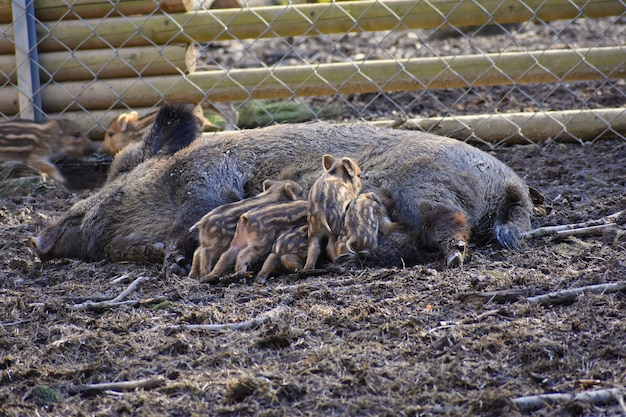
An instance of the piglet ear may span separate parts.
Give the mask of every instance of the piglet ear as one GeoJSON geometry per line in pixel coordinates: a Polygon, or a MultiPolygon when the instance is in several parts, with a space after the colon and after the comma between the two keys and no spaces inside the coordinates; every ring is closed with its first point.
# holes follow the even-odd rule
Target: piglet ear
{"type": "Polygon", "coordinates": [[[341,161],[346,171],[350,177],[354,177],[359,175],[360,173],[360,169],[359,167],[354,160],[350,158],[344,157],[341,161]]]}
{"type": "Polygon", "coordinates": [[[267,179],[263,181],[262,185],[263,191],[267,191],[273,184],[274,186],[275,181],[268,179],[267,179]]]}
{"type": "Polygon", "coordinates": [[[324,154],[322,158],[323,168],[327,171],[331,169],[336,161],[336,158],[332,155],[328,154],[324,154]]]}

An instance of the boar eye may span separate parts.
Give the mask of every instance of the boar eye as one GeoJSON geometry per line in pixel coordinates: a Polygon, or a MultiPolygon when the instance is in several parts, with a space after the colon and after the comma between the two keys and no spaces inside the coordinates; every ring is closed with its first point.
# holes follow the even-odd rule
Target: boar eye
{"type": "Polygon", "coordinates": [[[82,134],[80,132],[76,132],[72,135],[75,140],[81,140],[82,138],[82,134]]]}

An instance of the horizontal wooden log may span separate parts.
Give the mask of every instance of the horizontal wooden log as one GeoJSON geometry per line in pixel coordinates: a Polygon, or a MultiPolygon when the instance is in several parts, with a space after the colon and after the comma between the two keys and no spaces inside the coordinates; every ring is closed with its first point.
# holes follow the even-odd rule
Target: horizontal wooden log
{"type": "Polygon", "coordinates": [[[398,123],[394,121],[377,121],[372,124],[381,127],[394,125],[400,128],[416,128],[440,135],[453,137],[462,140],[475,139],[496,144],[533,143],[539,143],[551,139],[562,142],[583,141],[589,141],[604,137],[613,137],[617,134],[626,134],[626,108],[578,110],[540,112],[501,113],[464,116],[421,118],[411,119],[398,123]]]}
{"type": "MultiPolygon", "coordinates": [[[[349,63],[335,63],[312,66],[307,65],[222,71],[199,71],[186,76],[166,76],[103,80],[99,82],[73,82],[46,85],[42,90],[43,109],[46,113],[84,108],[93,110],[110,108],[121,102],[130,107],[150,107],[164,98],[170,102],[200,102],[206,98],[214,102],[272,98],[292,98],[296,96],[320,96],[377,92],[409,91],[427,89],[538,83],[545,82],[567,82],[626,77],[623,46],[571,50],[556,50],[393,60],[380,60],[349,63]]],[[[17,114],[17,89],[6,86],[0,98],[0,113],[17,114]]]]}
{"type": "MultiPolygon", "coordinates": [[[[35,16],[40,21],[54,21],[76,19],[101,18],[115,16],[149,15],[160,11],[170,13],[183,13],[193,9],[193,0],[125,0],[121,1],[101,0],[52,0],[34,0],[35,16]]],[[[12,0],[0,0],[0,23],[10,23],[12,12],[12,0]]]]}
{"type": "MultiPolygon", "coordinates": [[[[67,52],[50,52],[39,54],[40,78],[44,83],[52,79],[57,82],[116,78],[126,78],[144,76],[168,75],[194,72],[196,68],[197,55],[196,48],[192,45],[170,45],[161,47],[150,46],[113,49],[91,50],[80,50],[71,54],[67,52]]],[[[16,84],[17,78],[15,57],[10,55],[0,55],[0,85],[10,81],[16,84]]]]}
{"type": "MultiPolygon", "coordinates": [[[[96,49],[112,47],[176,43],[208,43],[220,40],[299,36],[340,33],[405,29],[435,28],[443,24],[458,26],[479,25],[497,23],[516,23],[536,19],[547,21],[583,17],[593,18],[622,15],[626,10],[626,4],[618,0],[490,0],[478,2],[453,0],[434,0],[427,2],[419,2],[403,0],[389,0],[384,2],[368,1],[338,2],[221,10],[119,18],[112,17],[101,20],[90,19],[67,21],[62,24],[46,23],[38,26],[39,52],[72,49],[96,49]]],[[[0,39],[0,54],[13,53],[13,27],[0,24],[0,32],[6,35],[0,39]]]]}

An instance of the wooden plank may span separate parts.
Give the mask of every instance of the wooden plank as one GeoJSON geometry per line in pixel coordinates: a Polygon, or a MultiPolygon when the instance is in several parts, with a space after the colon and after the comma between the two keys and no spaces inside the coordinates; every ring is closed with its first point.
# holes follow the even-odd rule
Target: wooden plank
{"type": "MultiPolygon", "coordinates": [[[[150,15],[156,12],[179,13],[189,11],[194,7],[192,0],[125,0],[121,1],[103,0],[34,0],[35,10],[35,15],[39,21],[54,21],[76,19],[101,18],[115,16],[150,15]]],[[[12,0],[0,0],[0,23],[11,23],[12,0]]]]}
{"type": "Polygon", "coordinates": [[[387,127],[395,124],[400,128],[408,128],[424,130],[435,134],[457,138],[461,140],[475,139],[496,144],[533,143],[539,143],[551,139],[561,142],[572,142],[589,141],[604,137],[614,137],[618,134],[626,135],[626,108],[611,108],[607,109],[551,111],[547,112],[524,112],[453,116],[409,119],[401,124],[391,120],[372,122],[377,127],[387,127]]]}
{"type": "MultiPolygon", "coordinates": [[[[111,17],[103,20],[91,19],[67,21],[62,24],[44,23],[38,27],[39,51],[48,51],[74,49],[95,49],[111,47],[193,42],[208,43],[216,41],[237,39],[300,36],[369,31],[436,28],[443,24],[462,26],[498,23],[516,23],[536,19],[548,21],[583,17],[594,18],[621,15],[626,12],[626,4],[618,0],[485,0],[479,3],[467,0],[433,0],[426,2],[416,2],[412,0],[389,0],[384,2],[370,1],[337,2],[191,12],[133,17],[111,17]]],[[[0,25],[0,33],[5,33],[6,38],[0,39],[0,54],[13,53],[13,34],[11,26],[0,25]]]]}
{"type": "MultiPolygon", "coordinates": [[[[539,83],[548,82],[567,82],[626,77],[626,46],[565,50],[556,50],[393,60],[382,60],[342,63],[231,70],[226,73],[222,71],[199,71],[186,76],[166,76],[103,80],[99,82],[71,82],[46,85],[42,92],[44,111],[50,112],[80,109],[106,109],[123,103],[131,107],[151,107],[164,98],[170,102],[200,102],[206,98],[214,102],[272,98],[291,98],[295,96],[323,96],[339,94],[354,94],[384,91],[411,91],[428,89],[539,83]]],[[[17,91],[6,86],[0,99],[0,113],[14,114],[17,91]]]]}
{"type": "MultiPolygon", "coordinates": [[[[66,52],[49,52],[39,54],[40,78],[44,83],[52,79],[57,82],[145,76],[168,75],[194,72],[196,67],[197,53],[194,45],[169,45],[161,47],[150,46],[113,49],[89,50],[80,50],[70,54],[66,52]]],[[[0,55],[0,85],[10,81],[15,83],[17,78],[15,59],[12,55],[0,55]]]]}

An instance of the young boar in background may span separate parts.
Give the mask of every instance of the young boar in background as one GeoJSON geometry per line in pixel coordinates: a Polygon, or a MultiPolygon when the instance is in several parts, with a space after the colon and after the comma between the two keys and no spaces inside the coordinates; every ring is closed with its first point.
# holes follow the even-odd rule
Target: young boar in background
{"type": "Polygon", "coordinates": [[[349,157],[337,158],[331,155],[324,155],[321,160],[325,171],[312,186],[308,195],[308,246],[307,257],[304,270],[314,269],[318,258],[321,252],[321,242],[327,238],[327,253],[331,253],[343,224],[345,214],[351,202],[355,200],[362,186],[359,176],[361,171],[356,161],[349,157]]]}
{"type": "Polygon", "coordinates": [[[256,282],[261,283],[265,283],[272,273],[281,268],[288,272],[295,272],[302,269],[306,260],[308,245],[308,226],[304,220],[302,225],[294,226],[280,234],[276,239],[272,246],[271,252],[266,259],[256,277],[256,282]]]}
{"type": "Polygon", "coordinates": [[[377,189],[395,203],[391,215],[402,227],[391,235],[395,239],[382,239],[376,251],[379,259],[408,264],[419,261],[418,244],[440,249],[446,264],[455,265],[466,256],[469,237],[479,244],[495,238],[505,249],[519,247],[521,233],[529,230],[533,208],[527,185],[507,166],[489,154],[460,141],[417,131],[375,129],[365,124],[335,124],[323,122],[279,125],[260,129],[206,135],[196,139],[191,109],[180,106],[166,106],[161,111],[145,141],[159,145],[146,152],[146,146],[129,147],[116,156],[109,181],[98,191],[86,199],[78,202],[31,241],[41,261],[61,257],[79,258],[90,261],[102,259],[162,262],[166,273],[185,274],[198,241],[188,229],[212,208],[259,193],[264,179],[293,179],[307,190],[319,176],[319,162],[323,154],[349,155],[357,160],[364,173],[360,176],[364,183],[377,189]],[[128,255],[126,247],[145,247],[150,255],[142,259],[128,255]],[[394,244],[396,237],[403,237],[402,244],[394,244]]]}
{"type": "Polygon", "coordinates": [[[0,122],[0,162],[20,161],[60,183],[66,183],[65,179],[53,162],[61,157],[70,155],[77,156],[85,156],[97,151],[98,145],[87,138],[79,126],[67,119],[53,119],[44,123],[39,123],[32,121],[20,120],[0,122]]]}
{"type": "Polygon", "coordinates": [[[396,230],[397,224],[391,221],[388,216],[387,211],[380,198],[374,192],[360,193],[355,200],[351,203],[347,210],[341,231],[330,254],[331,259],[335,260],[342,255],[353,255],[356,253],[366,253],[378,247],[378,232],[386,235],[396,230]]]}
{"type": "MultiPolygon", "coordinates": [[[[100,151],[111,155],[115,155],[125,147],[133,143],[140,142],[145,134],[147,133],[154,122],[159,110],[155,110],[140,118],[137,111],[132,111],[119,115],[115,120],[110,123],[105,132],[105,136],[100,148],[100,151]]],[[[198,119],[201,124],[201,130],[218,130],[217,126],[213,125],[209,120],[204,117],[202,106],[198,105],[194,107],[194,114],[198,119]]]]}
{"type": "Polygon", "coordinates": [[[241,215],[236,227],[235,234],[227,251],[222,254],[214,268],[207,276],[207,280],[212,280],[223,275],[231,265],[235,262],[235,272],[244,274],[253,263],[270,253],[271,247],[277,236],[294,225],[305,221],[307,216],[307,202],[303,200],[294,201],[270,204],[255,208],[241,215]]]}
{"type": "Polygon", "coordinates": [[[297,200],[303,198],[303,190],[298,184],[291,180],[279,181],[265,180],[263,184],[263,192],[255,196],[239,201],[217,207],[205,215],[195,224],[189,230],[198,233],[199,245],[194,253],[190,277],[199,277],[208,274],[216,261],[228,248],[235,234],[235,230],[240,217],[245,212],[259,206],[282,201],[297,200]]]}

